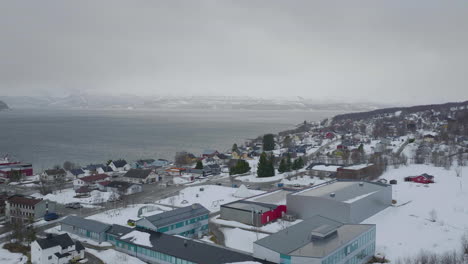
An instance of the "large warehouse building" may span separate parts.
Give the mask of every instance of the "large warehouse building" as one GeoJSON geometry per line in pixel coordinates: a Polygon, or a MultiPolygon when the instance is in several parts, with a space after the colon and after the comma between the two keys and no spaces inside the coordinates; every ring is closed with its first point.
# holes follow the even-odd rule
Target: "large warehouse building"
{"type": "Polygon", "coordinates": [[[235,221],[254,226],[262,226],[267,224],[279,218],[283,217],[286,213],[286,205],[279,205],[256,202],[250,201],[241,200],[226,204],[221,205],[220,214],[220,218],[222,219],[235,221]]]}
{"type": "Polygon", "coordinates": [[[334,180],[298,192],[292,193],[287,196],[287,203],[288,213],[302,219],[306,219],[316,215],[320,215],[344,223],[359,223],[391,205],[392,199],[392,189],[391,185],[373,182],[369,182],[346,180],[334,180]]]}
{"type": "Polygon", "coordinates": [[[298,224],[292,226],[281,231],[254,242],[253,249],[253,254],[255,258],[267,260],[276,263],[299,264],[362,264],[368,262],[375,252],[375,245],[376,225],[349,224],[345,224],[320,216],[315,216],[298,224]]]}

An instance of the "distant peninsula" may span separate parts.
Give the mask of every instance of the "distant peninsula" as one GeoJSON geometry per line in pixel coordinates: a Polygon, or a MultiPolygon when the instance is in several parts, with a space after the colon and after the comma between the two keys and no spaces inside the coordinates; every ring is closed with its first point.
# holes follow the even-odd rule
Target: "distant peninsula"
{"type": "Polygon", "coordinates": [[[9,108],[7,104],[5,102],[1,101],[0,102],[0,111],[4,110],[8,110],[9,108]]]}

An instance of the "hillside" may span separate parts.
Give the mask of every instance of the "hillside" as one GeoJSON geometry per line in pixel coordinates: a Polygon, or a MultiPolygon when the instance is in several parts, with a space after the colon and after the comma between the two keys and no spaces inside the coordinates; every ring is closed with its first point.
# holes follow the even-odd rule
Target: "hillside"
{"type": "Polygon", "coordinates": [[[423,105],[407,107],[396,107],[379,109],[370,111],[353,113],[343,114],[338,115],[333,118],[334,122],[345,120],[359,120],[380,117],[386,117],[398,115],[406,115],[415,113],[420,112],[430,111],[434,112],[447,113],[455,109],[459,110],[468,109],[468,100],[463,102],[455,102],[440,104],[423,105]]]}
{"type": "Polygon", "coordinates": [[[9,109],[8,105],[2,101],[0,101],[0,111],[9,109]]]}

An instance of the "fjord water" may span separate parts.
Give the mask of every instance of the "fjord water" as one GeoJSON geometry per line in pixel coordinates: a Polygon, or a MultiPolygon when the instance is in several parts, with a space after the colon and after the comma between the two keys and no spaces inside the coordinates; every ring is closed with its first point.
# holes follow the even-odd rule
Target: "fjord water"
{"type": "Polygon", "coordinates": [[[275,133],[283,130],[292,128],[305,120],[314,121],[333,116],[337,112],[281,111],[243,111],[239,110],[183,111],[167,110],[163,111],[125,110],[50,110],[17,109],[0,113],[0,154],[8,154],[21,161],[33,163],[36,173],[68,160],[83,165],[91,163],[102,163],[109,159],[122,158],[132,160],[143,158],[161,158],[172,159],[177,151],[188,151],[198,155],[205,149],[228,150],[234,142],[242,143],[247,139],[271,132],[275,133]]]}

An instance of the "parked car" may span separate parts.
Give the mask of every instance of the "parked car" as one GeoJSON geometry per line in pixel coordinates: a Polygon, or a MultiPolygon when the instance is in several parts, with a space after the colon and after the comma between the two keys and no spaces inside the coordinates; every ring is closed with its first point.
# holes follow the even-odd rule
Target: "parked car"
{"type": "Polygon", "coordinates": [[[59,215],[56,213],[46,213],[48,214],[44,215],[44,220],[46,221],[50,221],[55,220],[59,218],[59,215]]]}
{"type": "Polygon", "coordinates": [[[134,227],[136,224],[136,220],[130,219],[127,220],[127,225],[134,227]]]}
{"type": "Polygon", "coordinates": [[[69,203],[65,205],[66,208],[79,209],[84,207],[80,204],[81,203],[76,202],[74,203],[69,203]]]}
{"type": "Polygon", "coordinates": [[[390,180],[390,184],[394,185],[397,184],[397,180],[390,180]]]}

